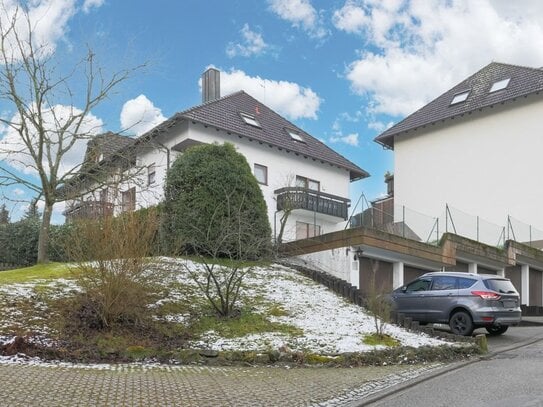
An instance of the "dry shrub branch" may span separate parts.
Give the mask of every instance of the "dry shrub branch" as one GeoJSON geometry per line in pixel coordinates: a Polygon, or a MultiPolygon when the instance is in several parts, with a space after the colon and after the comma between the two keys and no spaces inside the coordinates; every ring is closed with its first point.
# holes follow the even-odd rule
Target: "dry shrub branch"
{"type": "Polygon", "coordinates": [[[73,261],[74,274],[82,290],[76,309],[78,316],[87,327],[100,329],[109,328],[115,325],[141,324],[148,315],[148,307],[158,292],[158,276],[147,266],[148,257],[151,253],[158,228],[157,214],[151,212],[144,213],[128,213],[116,218],[108,217],[98,221],[89,221],[78,223],[72,232],[67,252],[73,261]]]}

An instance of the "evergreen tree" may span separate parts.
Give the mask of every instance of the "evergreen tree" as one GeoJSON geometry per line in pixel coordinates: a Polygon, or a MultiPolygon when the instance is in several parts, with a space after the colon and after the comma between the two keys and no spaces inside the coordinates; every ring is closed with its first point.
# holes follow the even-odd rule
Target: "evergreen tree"
{"type": "Polygon", "coordinates": [[[177,158],[167,175],[165,190],[166,201],[164,211],[165,241],[170,243],[170,250],[174,252],[182,251],[196,253],[211,257],[225,257],[241,259],[255,259],[269,254],[271,243],[271,230],[267,214],[267,207],[260,188],[244,156],[238,153],[232,144],[194,146],[177,158]]]}
{"type": "Polygon", "coordinates": [[[10,216],[5,204],[1,204],[3,205],[0,208],[0,225],[5,225],[10,223],[10,216]]]}

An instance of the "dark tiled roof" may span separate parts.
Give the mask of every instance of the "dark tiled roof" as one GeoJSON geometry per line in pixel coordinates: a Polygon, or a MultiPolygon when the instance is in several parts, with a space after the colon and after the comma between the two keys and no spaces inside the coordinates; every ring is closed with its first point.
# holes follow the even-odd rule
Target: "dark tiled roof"
{"type": "Polygon", "coordinates": [[[116,134],[112,132],[107,132],[96,136],[88,141],[84,161],[85,163],[92,161],[101,154],[103,154],[103,159],[111,159],[115,153],[133,144],[135,140],[129,137],[116,134]]]}
{"type": "Polygon", "coordinates": [[[349,170],[351,180],[369,177],[368,173],[327,146],[290,122],[242,90],[225,97],[199,105],[175,115],[138,139],[138,142],[144,142],[158,133],[166,131],[177,122],[181,120],[189,120],[213,127],[271,146],[283,149],[305,157],[331,164],[349,170]],[[240,113],[245,113],[254,117],[261,126],[260,128],[245,123],[240,113]],[[294,141],[288,133],[287,128],[303,136],[304,142],[294,141]]]}
{"type": "Polygon", "coordinates": [[[406,132],[420,128],[420,127],[476,111],[499,103],[510,102],[527,95],[543,91],[543,70],[539,69],[514,65],[493,62],[488,65],[423,107],[378,136],[374,140],[388,147],[394,147],[394,137],[406,132]],[[511,77],[508,85],[505,89],[490,93],[490,89],[495,82],[511,77]],[[465,101],[452,105],[450,103],[455,95],[469,90],[470,92],[465,101]]]}

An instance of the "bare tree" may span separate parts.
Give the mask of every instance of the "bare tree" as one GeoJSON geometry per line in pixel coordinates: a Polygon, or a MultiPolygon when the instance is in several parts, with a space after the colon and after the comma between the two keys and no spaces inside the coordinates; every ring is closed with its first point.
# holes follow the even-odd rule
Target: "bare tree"
{"type": "Polygon", "coordinates": [[[50,223],[54,204],[65,199],[64,194],[60,192],[62,186],[80,170],[80,164],[69,165],[65,157],[83,140],[87,140],[94,136],[98,130],[91,111],[108,97],[114,89],[139,67],[121,71],[108,75],[97,65],[94,53],[89,49],[84,57],[69,70],[55,58],[47,44],[40,44],[33,34],[35,26],[27,9],[22,5],[14,11],[0,3],[0,100],[11,110],[12,118],[0,117],[7,134],[0,143],[0,186],[22,185],[34,192],[44,203],[38,243],[38,262],[46,262],[50,223]],[[30,179],[23,173],[34,175],[30,179]]]}
{"type": "Polygon", "coordinates": [[[387,299],[385,290],[377,284],[377,275],[379,268],[379,261],[371,259],[371,275],[365,305],[372,315],[374,320],[375,333],[377,337],[382,339],[385,335],[384,332],[386,325],[390,320],[391,305],[388,299],[387,299]]]}
{"type": "Polygon", "coordinates": [[[276,237],[275,243],[279,245],[283,242],[283,237],[286,225],[289,218],[291,214],[295,209],[299,208],[299,203],[297,200],[297,191],[292,189],[292,187],[295,187],[295,176],[291,174],[287,176],[285,184],[285,191],[281,194],[280,198],[275,199],[280,199],[279,204],[280,209],[281,207],[281,216],[279,220],[279,232],[276,237]]]}
{"type": "Polygon", "coordinates": [[[265,253],[270,244],[269,236],[259,236],[253,233],[252,226],[252,219],[244,209],[244,201],[235,206],[233,206],[230,199],[232,192],[224,191],[224,204],[228,207],[227,216],[221,216],[218,208],[209,220],[208,228],[202,230],[191,223],[191,216],[186,216],[186,222],[192,228],[194,239],[182,242],[196,249],[200,263],[202,267],[193,268],[185,264],[186,269],[212,307],[221,317],[232,316],[239,298],[243,280],[252,269],[246,261],[254,259],[256,254],[265,253]],[[210,229],[218,226],[221,233],[213,233],[210,229]]]}

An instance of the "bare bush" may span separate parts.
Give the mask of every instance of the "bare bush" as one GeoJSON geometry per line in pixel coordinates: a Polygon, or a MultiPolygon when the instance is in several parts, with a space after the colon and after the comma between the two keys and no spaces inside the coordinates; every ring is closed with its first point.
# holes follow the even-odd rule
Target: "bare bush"
{"type": "Polygon", "coordinates": [[[384,338],[385,334],[384,332],[386,325],[390,322],[391,306],[390,302],[387,297],[386,292],[383,287],[378,285],[375,278],[379,268],[379,260],[371,260],[371,267],[372,271],[369,283],[369,287],[365,304],[367,309],[372,315],[374,320],[375,334],[380,338],[384,338]]]}
{"type": "Polygon", "coordinates": [[[87,221],[79,223],[73,229],[66,251],[74,262],[72,267],[78,283],[82,290],[75,312],[79,313],[79,318],[86,320],[89,327],[102,328],[110,328],[116,324],[140,324],[146,317],[149,305],[158,292],[158,276],[147,267],[148,260],[158,228],[158,220],[155,213],[148,212],[143,214],[127,213],[117,218],[108,217],[98,221],[87,221]]]}

